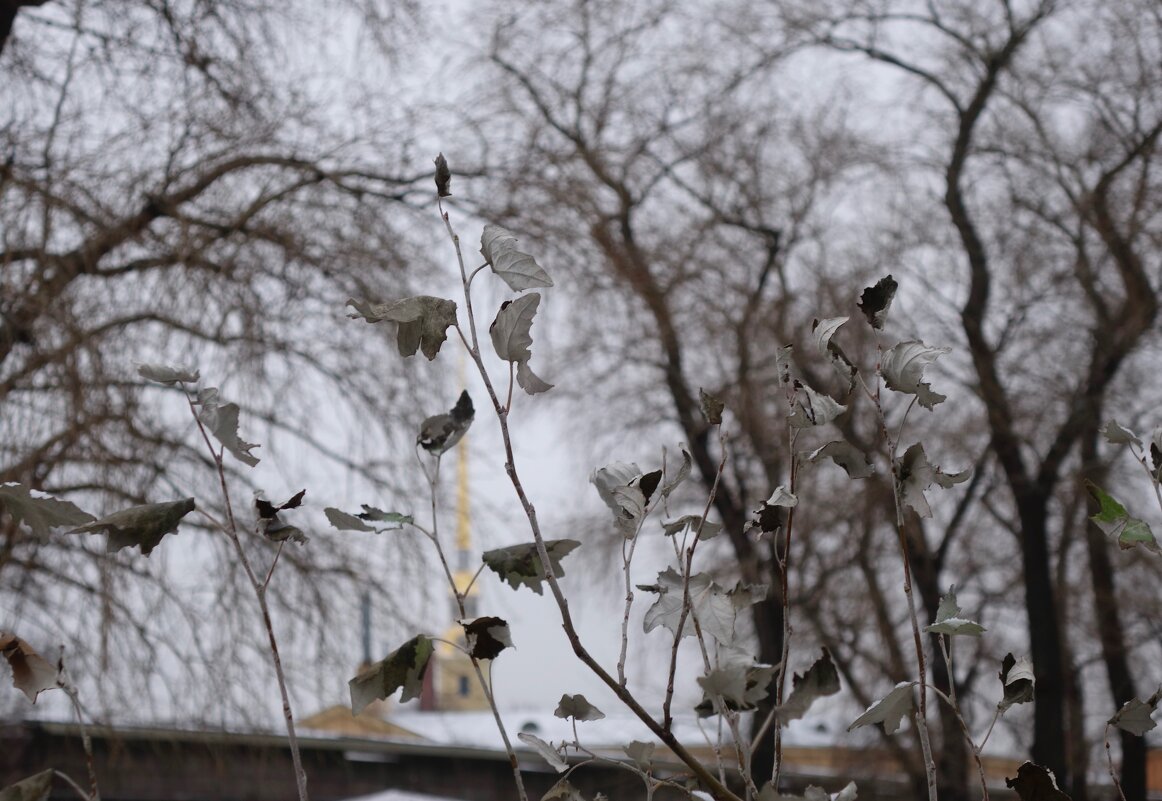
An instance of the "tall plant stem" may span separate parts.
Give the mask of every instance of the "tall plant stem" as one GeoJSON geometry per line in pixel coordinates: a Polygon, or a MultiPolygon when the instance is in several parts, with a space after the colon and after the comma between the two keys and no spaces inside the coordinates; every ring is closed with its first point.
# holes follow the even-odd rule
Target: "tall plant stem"
{"type": "Polygon", "coordinates": [[[536,509],[528,497],[517,471],[508,420],[509,409],[501,402],[480,354],[471,298],[469,275],[464,264],[458,237],[453,230],[447,213],[441,208],[441,214],[454,247],[462,279],[469,329],[467,339],[469,353],[484,385],[499,423],[505,454],[505,469],[530,527],[545,577],[560,614],[563,628],[574,653],[614,694],[642,722],[686,765],[717,801],[743,801],[701,763],[695,756],[649,713],[617,679],[602,667],[583,645],[574,625],[567,600],[554,573],[537,517],[536,509]]]}

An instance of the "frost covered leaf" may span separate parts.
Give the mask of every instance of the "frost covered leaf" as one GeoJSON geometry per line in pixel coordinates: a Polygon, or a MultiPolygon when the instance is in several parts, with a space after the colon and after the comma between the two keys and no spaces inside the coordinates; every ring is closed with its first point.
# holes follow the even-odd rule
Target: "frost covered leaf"
{"type": "Polygon", "coordinates": [[[533,292],[513,300],[504,302],[489,330],[496,353],[501,359],[517,364],[517,383],[530,395],[546,391],[554,386],[543,381],[533,373],[528,363],[531,358],[531,326],[541,298],[539,293],[533,292]]]}
{"type": "Polygon", "coordinates": [[[700,407],[705,420],[711,425],[720,425],[722,422],[722,417],[725,407],[725,403],[715,396],[700,388],[699,393],[700,407]]]}
{"type": "Polygon", "coordinates": [[[411,297],[388,303],[376,304],[348,299],[347,304],[356,310],[348,316],[354,319],[364,319],[371,324],[386,321],[398,323],[397,346],[401,356],[410,357],[420,350],[429,360],[433,360],[446,340],[447,328],[456,324],[457,307],[455,301],[426,295],[411,297]]]}
{"type": "Polygon", "coordinates": [[[910,714],[914,705],[912,685],[908,682],[901,682],[883,698],[873,704],[848,727],[848,731],[866,725],[882,723],[886,734],[892,734],[899,728],[904,717],[910,714]]]}
{"type": "Polygon", "coordinates": [[[794,508],[798,503],[798,498],[782,485],[778,485],[775,489],[772,494],[765,502],[766,505],[775,507],[794,508]]]}
{"type": "Polygon", "coordinates": [[[471,656],[476,659],[493,660],[505,647],[513,647],[510,631],[507,622],[499,617],[488,616],[469,621],[460,621],[464,629],[466,637],[466,645],[471,656]]]}
{"type": "Polygon", "coordinates": [[[671,536],[678,534],[688,529],[697,533],[699,540],[708,540],[717,536],[722,530],[722,524],[703,519],[702,515],[686,515],[672,521],[666,521],[661,524],[666,535],[671,536]]]}
{"type": "Polygon", "coordinates": [[[1053,774],[1049,769],[1028,761],[1019,766],[1017,777],[1012,779],[1006,778],[1006,786],[1014,790],[1022,801],[1071,801],[1069,796],[1059,789],[1053,774]]]}
{"type": "Polygon", "coordinates": [[[787,417],[788,423],[795,428],[805,428],[824,425],[833,421],[846,410],[846,406],[840,404],[826,394],[820,393],[808,386],[796,380],[794,384],[795,390],[791,413],[787,417]]]}
{"type": "Polygon", "coordinates": [[[626,754],[637,766],[640,770],[647,771],[650,769],[650,762],[653,756],[656,747],[655,743],[635,740],[628,745],[623,747],[623,750],[626,754]]]}
{"type": "MultiPolygon", "coordinates": [[[[613,513],[617,529],[625,537],[629,538],[635,535],[644,516],[649,497],[645,491],[649,486],[643,486],[646,476],[635,463],[615,462],[594,470],[590,475],[590,481],[595,487],[601,498],[613,513]]],[[[650,482],[656,487],[656,482],[651,479],[650,482]]]]}
{"type": "MultiPolygon", "coordinates": [[[[735,608],[731,597],[704,572],[690,576],[689,589],[691,612],[696,618],[703,633],[711,635],[720,642],[725,643],[732,641],[735,616],[735,608]]],[[[645,614],[643,622],[644,631],[648,633],[661,624],[677,637],[683,603],[684,587],[682,576],[670,567],[658,574],[658,583],[654,585],[637,585],[639,589],[658,594],[658,598],[645,614]]],[[[682,636],[694,636],[696,631],[688,619],[681,632],[682,636]]]]}
{"type": "Polygon", "coordinates": [[[450,185],[452,174],[445,158],[441,151],[434,161],[436,169],[434,178],[437,189],[438,198],[451,197],[450,185]]]}
{"type": "Polygon", "coordinates": [[[1100,506],[1100,511],[1089,518],[1107,535],[1116,538],[1119,547],[1124,550],[1140,545],[1155,553],[1162,553],[1158,543],[1148,524],[1141,520],[1129,516],[1127,510],[1115,499],[1096,485],[1087,480],[1085,485],[1100,506]]]}
{"type": "Polygon", "coordinates": [[[50,768],[0,790],[0,801],[49,801],[55,772],[50,768]]]}
{"type": "Polygon", "coordinates": [[[401,701],[405,702],[421,694],[423,678],[433,651],[432,641],[424,635],[418,635],[401,646],[382,660],[371,665],[349,681],[352,711],[356,716],[373,701],[385,699],[402,687],[401,701]]]}
{"type": "Polygon", "coordinates": [[[955,592],[955,586],[951,586],[948,593],[941,598],[934,623],[925,627],[925,632],[949,635],[980,636],[986,629],[978,623],[960,617],[961,610],[957,602],[955,592]]]}
{"type": "Polygon", "coordinates": [[[239,407],[236,403],[220,403],[218,388],[209,387],[199,390],[197,404],[202,407],[198,418],[211,433],[235,458],[252,467],[258,464],[259,459],[251,454],[251,450],[260,446],[243,441],[238,437],[239,407]]]}
{"type": "Polygon", "coordinates": [[[788,725],[792,720],[801,719],[815,700],[838,693],[840,689],[840,684],[837,670],[831,659],[828,649],[823,648],[821,657],[815,661],[804,675],[795,674],[792,679],[793,688],[786,702],[779,706],[776,713],[779,725],[788,725]]]}
{"type": "Polygon", "coordinates": [[[831,341],[832,337],[839,327],[848,321],[849,317],[840,317],[821,320],[813,320],[812,327],[812,332],[819,354],[827,359],[839,375],[849,383],[849,389],[854,388],[857,371],[856,367],[837,344],[831,341]]]}
{"type": "Polygon", "coordinates": [[[565,779],[562,779],[554,785],[541,797],[541,801],[586,801],[581,792],[565,779]]]}
{"type": "Polygon", "coordinates": [[[58,687],[60,668],[42,657],[25,641],[8,632],[0,631],[0,654],[6,659],[12,672],[14,686],[25,694],[31,702],[35,703],[40,692],[58,687]]]}
{"type": "Polygon", "coordinates": [[[1146,732],[1153,730],[1157,725],[1151,716],[1162,696],[1162,687],[1144,702],[1135,697],[1121,707],[1107,723],[1140,737],[1144,736],[1146,732]]]}
{"type": "Polygon", "coordinates": [[[481,239],[481,253],[492,269],[513,291],[519,292],[536,287],[553,287],[553,282],[547,273],[538,265],[533,257],[517,249],[515,235],[499,225],[489,224],[484,226],[481,239]]]}
{"type": "Polygon", "coordinates": [[[195,501],[192,497],[181,500],[135,506],[112,514],[88,524],[73,529],[70,533],[107,533],[106,553],[112,553],[126,547],[140,546],[143,555],[148,556],[166,534],[176,531],[182,518],[195,509],[195,501]]]}
{"type": "Polygon", "coordinates": [[[747,711],[753,709],[768,696],[771,682],[776,671],[774,666],[758,663],[741,649],[721,648],[719,667],[698,680],[704,691],[704,699],[694,708],[700,717],[708,717],[721,711],[711,699],[711,695],[718,695],[727,709],[734,711],[747,711]]]}
{"type": "MultiPolygon", "coordinates": [[[[525,585],[538,594],[543,594],[542,583],[546,577],[534,542],[509,546],[484,552],[483,562],[516,590],[525,585]]],[[[566,575],[560,563],[563,558],[581,544],[577,541],[569,539],[545,540],[545,546],[554,575],[560,577],[566,575]]]]}
{"type": "Polygon", "coordinates": [[[920,405],[930,410],[937,404],[945,400],[946,396],[933,391],[928,383],[922,380],[925,368],[943,354],[950,352],[950,347],[930,347],[918,340],[910,340],[899,343],[882,354],[880,371],[888,388],[902,393],[915,395],[920,405]]]}
{"type": "Polygon", "coordinates": [[[306,490],[304,489],[282,504],[277,506],[262,498],[256,498],[255,504],[258,515],[258,529],[261,534],[268,539],[275,542],[292,541],[300,543],[308,542],[308,538],[303,531],[279,518],[278,513],[284,510],[296,508],[300,506],[306,490]]]}
{"type": "Polygon", "coordinates": [[[521,732],[517,734],[518,739],[535,750],[558,772],[563,772],[568,769],[568,765],[556,748],[549,743],[528,732],[521,732]]]}
{"type": "Polygon", "coordinates": [[[682,463],[675,474],[661,486],[661,492],[664,497],[669,497],[675,489],[689,477],[692,467],[692,457],[685,443],[681,443],[679,446],[683,459],[682,463]]]}
{"type": "Polygon", "coordinates": [[[971,472],[971,468],[958,473],[946,474],[939,467],[930,464],[921,443],[915,443],[907,449],[903,456],[896,460],[896,472],[900,493],[904,504],[913,508],[920,517],[931,517],[932,513],[925,496],[923,492],[935,484],[945,489],[969,479],[971,472]]]}
{"type": "Polygon", "coordinates": [[[554,713],[556,717],[567,719],[571,718],[582,722],[603,719],[606,715],[589,703],[583,694],[570,695],[563,694],[554,713]]]}
{"type": "Polygon", "coordinates": [[[737,708],[743,704],[746,691],[746,668],[742,665],[730,665],[713,669],[704,676],[697,677],[697,682],[707,697],[721,696],[724,700],[733,704],[730,708],[737,708]]]}
{"type": "Polygon", "coordinates": [[[145,379],[170,386],[180,383],[197,383],[200,379],[200,373],[198,369],[148,363],[138,363],[137,368],[138,374],[145,379]]]}
{"type": "Polygon", "coordinates": [[[75,527],[94,520],[93,516],[81,510],[70,502],[57,499],[18,483],[0,484],[0,508],[7,512],[17,525],[24,525],[38,538],[47,538],[53,528],[75,527]]]}
{"type": "Polygon", "coordinates": [[[879,280],[874,286],[865,288],[862,293],[857,305],[873,329],[881,330],[882,329],[895,294],[899,284],[889,275],[879,280]]]}
{"type": "Polygon", "coordinates": [[[808,453],[807,460],[813,464],[823,457],[829,457],[833,462],[844,470],[851,479],[861,479],[871,476],[874,472],[874,465],[864,453],[848,442],[843,440],[830,442],[819,448],[808,453]]]}
{"type": "Polygon", "coordinates": [[[1034,699],[1035,678],[1032,664],[1028,657],[1014,658],[1013,653],[1009,653],[1002,659],[1002,666],[999,676],[1003,686],[1003,699],[997,704],[1002,713],[1015,704],[1030,702],[1034,699]]]}
{"type": "Polygon", "coordinates": [[[1110,443],[1119,445],[1134,444],[1140,447],[1143,443],[1134,432],[1122,426],[1115,421],[1111,419],[1100,428],[1100,432],[1110,443]]]}
{"type": "Polygon", "coordinates": [[[449,412],[431,416],[425,419],[421,425],[416,442],[424,449],[437,455],[442,454],[456,445],[468,430],[474,419],[474,407],[467,390],[463,390],[456,403],[449,412]]]}

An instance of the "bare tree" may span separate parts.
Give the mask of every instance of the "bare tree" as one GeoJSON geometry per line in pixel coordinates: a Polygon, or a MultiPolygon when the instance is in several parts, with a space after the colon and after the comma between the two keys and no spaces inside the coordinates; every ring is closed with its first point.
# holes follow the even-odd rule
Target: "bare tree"
{"type": "MultiPolygon", "coordinates": [[[[1067,561],[1086,499],[1077,476],[1100,468],[1095,435],[1120,381],[1156,338],[1157,295],[1150,254],[1156,250],[1160,204],[1154,161],[1159,133],[1159,11],[1145,3],[1110,9],[1101,4],[774,3],[758,8],[725,4],[705,14],[660,3],[624,8],[598,2],[560,3],[504,14],[491,45],[506,123],[483,125],[514,151],[502,190],[491,184],[486,208],[547,246],[581,289],[570,325],[597,366],[586,396],[611,388],[603,410],[632,397],[625,424],[666,418],[688,443],[706,487],[713,481],[719,457],[697,410],[700,385],[727,398],[738,433],[730,447],[740,466],[722,482],[715,503],[743,578],[779,586],[777,548],[744,536],[749,511],[787,476],[773,355],[777,347],[806,337],[812,316],[846,313],[864,281],[893,270],[913,281],[904,297],[924,306],[930,322],[913,321],[962,349],[959,378],[973,395],[960,403],[962,435],[940,439],[951,459],[976,466],[978,475],[937,524],[910,518],[904,526],[918,594],[929,620],[950,583],[971,589],[976,607],[997,621],[1023,615],[1038,679],[1032,756],[1085,796],[1083,711],[1103,702],[1072,661],[1085,642],[1099,642],[1116,704],[1133,697],[1133,647],[1116,625],[1100,631],[1066,612],[1083,576],[1067,561]],[[969,533],[1000,527],[1012,533],[981,554],[969,533]],[[874,81],[844,71],[857,53],[874,81]]],[[[890,484],[871,478],[866,504],[811,520],[815,542],[801,545],[805,587],[795,596],[820,639],[831,647],[860,700],[874,700],[873,677],[905,678],[901,613],[881,541],[890,524],[890,484]],[[858,610],[830,589],[866,580],[868,602],[858,610]],[[874,628],[852,625],[870,610],[874,628]]],[[[972,721],[991,710],[997,646],[1024,650],[1001,629],[994,645],[960,658],[956,677],[933,659],[936,686],[956,691],[972,721]]],[[[1105,620],[1141,620],[1144,607],[1119,604],[1110,545],[1086,533],[1092,596],[1105,620]]],[[[968,755],[954,715],[941,709],[941,795],[966,797],[968,755]]],[[[777,663],[782,646],[781,601],[774,592],[754,615],[759,659],[777,663]]],[[[866,451],[876,450],[878,431],[856,403],[842,433],[866,451]]],[[[1141,739],[1122,742],[1127,787],[1145,786],[1141,739]]],[[[828,387],[828,378],[799,364],[814,386],[828,387]]]]}
{"type": "MultiPolygon", "coordinates": [[[[133,363],[159,361],[200,366],[204,379],[242,407],[242,436],[265,444],[255,455],[282,466],[287,484],[313,480],[335,492],[334,474],[356,475],[385,495],[401,487],[388,469],[390,445],[409,445],[398,433],[400,401],[424,383],[378,374],[373,353],[352,351],[342,319],[345,298],[399,294],[407,282],[399,266],[418,260],[403,240],[407,217],[428,193],[430,160],[411,162],[404,116],[387,94],[341,117],[342,104],[356,97],[366,76],[329,75],[337,89],[330,95],[309,91],[311,65],[294,56],[304,41],[323,49],[328,31],[382,65],[380,46],[394,40],[389,28],[376,41],[359,43],[350,31],[366,8],[336,5],[324,16],[311,4],[120,2],[5,3],[0,9],[0,333],[0,478],[68,497],[94,512],[190,494],[209,512],[216,505],[211,463],[180,399],[143,386],[133,363]]],[[[79,535],[42,542],[6,517],[0,520],[0,623],[52,643],[68,641],[76,659],[91,653],[107,677],[152,675],[192,662],[202,682],[227,630],[238,571],[225,552],[207,556],[182,546],[169,566],[109,554],[79,535]],[[189,585],[177,560],[217,561],[204,588],[189,585]],[[62,605],[84,613],[61,615],[62,605]]],[[[350,665],[351,653],[326,655],[338,633],[327,622],[343,587],[367,580],[366,563],[309,552],[290,554],[300,580],[275,589],[291,619],[325,640],[318,654],[350,665]]],[[[222,711],[170,697],[163,703],[216,718],[222,711]]],[[[255,488],[247,466],[234,460],[237,487],[255,488]]],[[[182,695],[175,689],[148,680],[150,693],[182,695]]],[[[245,696],[227,683],[215,691],[245,696]]]]}

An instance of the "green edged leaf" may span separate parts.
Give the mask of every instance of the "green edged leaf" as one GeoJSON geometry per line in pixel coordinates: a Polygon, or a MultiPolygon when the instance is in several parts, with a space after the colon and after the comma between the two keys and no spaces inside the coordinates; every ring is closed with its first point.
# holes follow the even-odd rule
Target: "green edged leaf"
{"type": "Polygon", "coordinates": [[[583,694],[570,695],[563,694],[554,713],[556,717],[568,719],[572,718],[580,722],[600,720],[605,717],[604,713],[589,703],[583,694]]]}
{"type": "Polygon", "coordinates": [[[553,287],[553,282],[545,270],[538,265],[532,256],[516,248],[517,239],[514,234],[499,225],[489,224],[484,226],[481,239],[481,253],[496,275],[502,279],[513,291],[518,292],[537,287],[553,287]]]}
{"type": "Polygon", "coordinates": [[[165,535],[176,531],[181,520],[195,509],[195,501],[192,497],[175,501],[141,505],[119,511],[93,522],[73,529],[70,533],[107,534],[106,552],[113,553],[123,548],[138,546],[147,557],[165,535]]]}
{"type": "Polygon", "coordinates": [[[930,347],[918,340],[909,340],[897,344],[883,353],[881,360],[880,371],[888,388],[902,393],[915,395],[919,404],[925,408],[930,410],[937,404],[945,400],[946,396],[932,391],[930,385],[922,380],[925,368],[940,356],[951,351],[948,347],[930,347]]]}
{"type": "Polygon", "coordinates": [[[59,687],[60,668],[42,657],[25,641],[8,632],[0,631],[0,653],[8,663],[13,675],[13,685],[26,695],[31,703],[35,703],[39,694],[44,691],[59,687]]]}
{"type": "MultiPolygon", "coordinates": [[[[546,577],[534,542],[509,546],[484,552],[483,562],[516,590],[525,585],[538,594],[543,594],[542,583],[546,577]]],[[[577,541],[569,539],[545,540],[545,546],[554,575],[560,577],[566,575],[560,561],[581,544],[577,541]]]]}
{"type": "Polygon", "coordinates": [[[1148,524],[1141,520],[1130,516],[1124,506],[1098,486],[1087,480],[1085,485],[1100,507],[1099,512],[1089,518],[1107,535],[1114,537],[1121,549],[1126,550],[1139,545],[1155,553],[1162,553],[1160,546],[1148,524]]]}
{"type": "Polygon", "coordinates": [[[94,520],[93,516],[83,511],[70,502],[61,500],[18,483],[0,484],[0,508],[7,512],[15,523],[27,527],[37,538],[44,539],[50,535],[52,529],[66,527],[75,527],[94,520]]]}
{"type": "Polygon", "coordinates": [[[410,357],[420,350],[428,360],[434,360],[445,340],[447,328],[457,323],[457,307],[454,301],[437,297],[422,295],[382,304],[376,304],[349,299],[346,304],[356,311],[348,315],[354,319],[364,318],[369,323],[388,321],[397,323],[397,347],[402,357],[410,357]]]}
{"type": "Polygon", "coordinates": [[[170,386],[180,383],[197,383],[200,379],[200,371],[194,368],[186,368],[167,365],[144,363],[138,363],[137,368],[138,374],[145,379],[170,386]]]}
{"type": "Polygon", "coordinates": [[[836,694],[841,689],[838,673],[827,648],[823,648],[821,657],[815,661],[803,675],[795,674],[792,679],[793,689],[786,701],[776,709],[778,724],[784,726],[794,720],[802,718],[814,702],[820,698],[836,694]]]}
{"type": "Polygon", "coordinates": [[[401,701],[405,702],[421,695],[423,678],[433,651],[432,641],[424,635],[418,635],[405,643],[382,660],[370,666],[349,681],[352,711],[356,716],[373,701],[386,699],[402,687],[401,701]]]}
{"type": "Polygon", "coordinates": [[[912,712],[914,704],[912,684],[908,682],[901,682],[896,685],[893,690],[881,699],[875,702],[847,728],[849,732],[856,728],[882,722],[885,733],[890,735],[898,730],[904,718],[912,712]]]}

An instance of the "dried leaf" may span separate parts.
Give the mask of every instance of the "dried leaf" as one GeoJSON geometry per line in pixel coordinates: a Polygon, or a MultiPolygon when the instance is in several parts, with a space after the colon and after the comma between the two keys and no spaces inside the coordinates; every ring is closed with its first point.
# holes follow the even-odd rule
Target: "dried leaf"
{"type": "Polygon", "coordinates": [[[464,389],[455,405],[449,412],[428,417],[423,422],[417,437],[417,443],[426,450],[435,454],[442,454],[456,445],[468,430],[474,419],[474,407],[468,392],[464,389]]]}
{"type": "Polygon", "coordinates": [[[895,294],[899,284],[889,275],[881,279],[873,286],[864,289],[857,305],[873,329],[881,330],[882,329],[895,294]]]}
{"type": "Polygon", "coordinates": [[[466,637],[466,645],[471,656],[476,659],[485,660],[492,660],[507,647],[513,647],[510,631],[506,621],[498,617],[490,616],[478,618],[469,622],[461,621],[466,637]]]}
{"type": "Polygon", "coordinates": [[[1034,699],[1035,677],[1032,664],[1028,657],[1014,658],[1013,653],[1009,653],[1002,659],[1002,666],[999,676],[1003,686],[1003,696],[998,705],[1002,713],[1015,704],[1030,702],[1034,699]]]}
{"type": "Polygon", "coordinates": [[[556,717],[567,719],[571,718],[582,722],[603,719],[606,715],[589,703],[583,694],[570,695],[563,694],[554,713],[556,717]]]}
{"type": "Polygon", "coordinates": [[[380,661],[366,668],[349,682],[352,712],[357,715],[373,701],[385,699],[402,687],[401,701],[405,702],[421,695],[423,678],[433,651],[432,641],[424,635],[418,635],[380,661]]]}
{"type": "Polygon", "coordinates": [[[517,734],[518,739],[535,749],[558,773],[568,770],[568,765],[557,749],[550,744],[530,733],[526,732],[521,732],[517,734]]]}
{"type": "Polygon", "coordinates": [[[7,661],[12,671],[14,686],[25,694],[32,703],[36,702],[39,693],[58,687],[60,668],[42,657],[25,641],[8,632],[0,631],[0,653],[7,661]]]}
{"type": "Polygon", "coordinates": [[[0,509],[5,510],[15,523],[27,527],[37,538],[46,539],[54,528],[79,526],[94,520],[93,516],[81,510],[70,502],[57,499],[18,483],[0,484],[0,509]]]}
{"type": "Polygon", "coordinates": [[[892,734],[899,728],[904,718],[910,714],[914,705],[912,684],[908,682],[901,682],[883,698],[875,702],[848,727],[848,731],[866,725],[882,723],[886,734],[892,734]]]}
{"type": "Polygon", "coordinates": [[[545,270],[538,265],[532,256],[519,250],[516,246],[517,240],[514,234],[498,225],[490,224],[484,226],[481,239],[481,253],[496,275],[502,279],[512,290],[518,292],[537,287],[550,287],[554,283],[545,270]]]}
{"type": "Polygon", "coordinates": [[[108,536],[106,551],[112,553],[126,547],[139,546],[143,554],[148,556],[166,534],[176,532],[181,519],[196,508],[193,497],[181,500],[136,506],[116,512],[92,523],[74,529],[69,533],[104,533],[108,536]]]}
{"type": "Polygon", "coordinates": [[[1018,768],[1018,776],[1013,779],[1006,778],[1006,786],[1015,790],[1021,801],[1070,801],[1070,797],[1058,788],[1053,772],[1048,769],[1027,761],[1018,768]]]}
{"type": "Polygon", "coordinates": [[[397,323],[397,346],[401,356],[410,357],[420,349],[428,360],[434,360],[447,336],[447,328],[456,324],[457,307],[455,301],[431,296],[416,296],[382,304],[375,304],[348,299],[347,304],[356,310],[348,316],[357,319],[361,318],[370,323],[388,321],[397,323]]]}
{"type": "Polygon", "coordinates": [[[450,186],[452,174],[445,158],[441,151],[434,161],[436,169],[435,174],[435,181],[439,198],[451,197],[450,186]]]}
{"type": "Polygon", "coordinates": [[[837,669],[831,659],[828,649],[823,648],[821,657],[815,661],[804,675],[795,674],[792,678],[793,689],[785,703],[777,708],[778,724],[784,726],[794,720],[802,718],[810,707],[817,699],[839,693],[840,685],[837,669]]]}
{"type": "MultiPolygon", "coordinates": [[[[525,585],[538,594],[543,594],[542,583],[546,577],[534,542],[515,545],[487,551],[483,555],[483,562],[516,590],[525,585]]],[[[554,575],[560,577],[566,575],[560,563],[565,556],[580,545],[578,541],[569,539],[545,540],[545,546],[554,575]]]]}
{"type": "Polygon", "coordinates": [[[198,369],[147,363],[138,363],[137,368],[138,374],[148,380],[170,386],[180,383],[197,383],[200,379],[200,373],[198,369]]]}
{"type": "Polygon", "coordinates": [[[55,772],[53,769],[48,769],[0,790],[0,801],[49,801],[55,772]]]}

